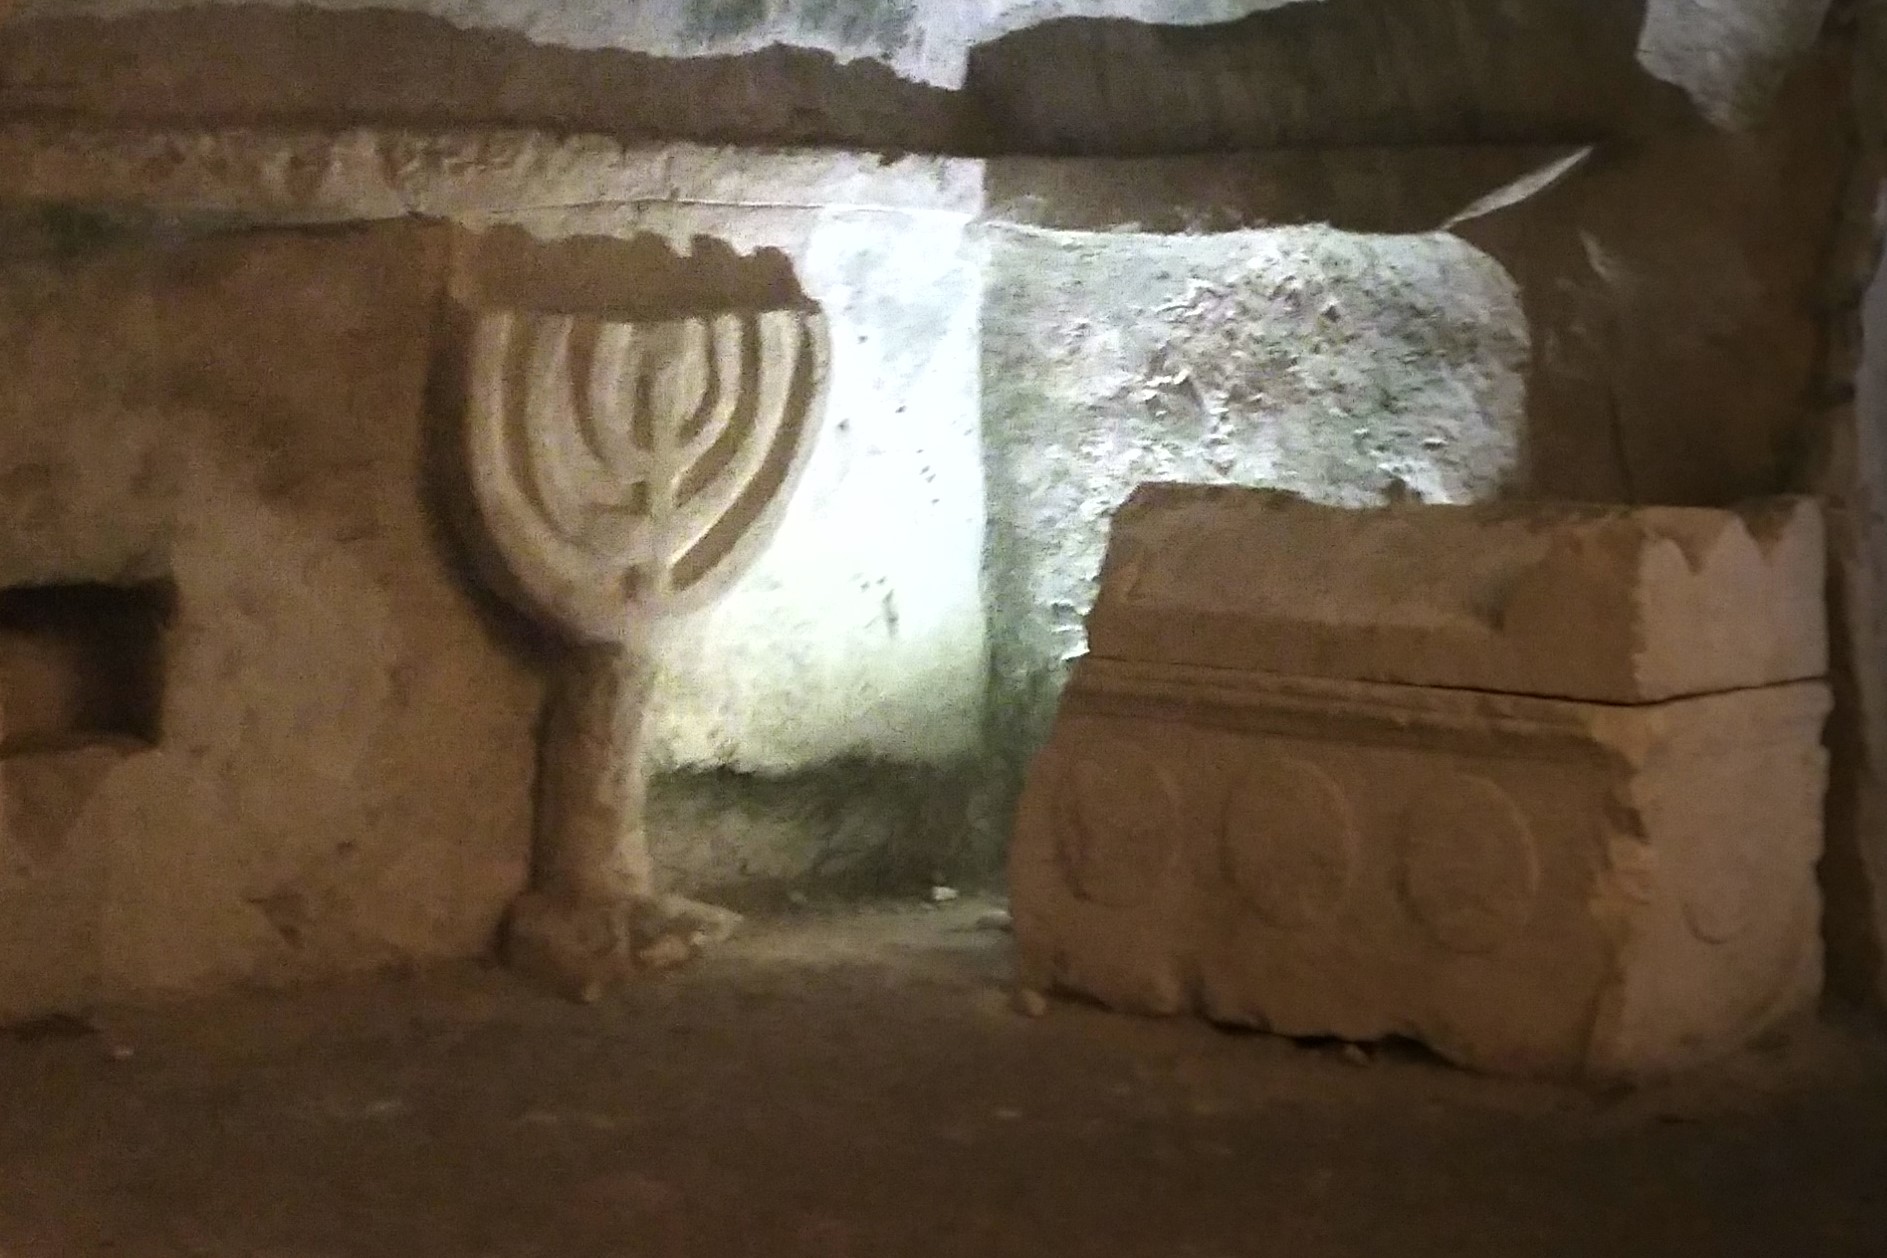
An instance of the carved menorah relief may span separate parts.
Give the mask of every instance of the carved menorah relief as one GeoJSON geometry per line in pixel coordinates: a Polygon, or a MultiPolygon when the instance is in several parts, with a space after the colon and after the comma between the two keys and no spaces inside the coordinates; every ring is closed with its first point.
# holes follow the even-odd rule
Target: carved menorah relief
{"type": "Polygon", "coordinates": [[[642,749],[645,715],[666,624],[718,598],[743,575],[771,539],[811,450],[823,412],[828,356],[826,322],[816,309],[796,307],[633,322],[566,314],[495,310],[478,318],[473,338],[465,450],[483,543],[508,577],[509,597],[570,641],[553,686],[541,743],[533,886],[512,910],[506,946],[514,965],[571,993],[591,996],[639,970],[674,963],[731,928],[734,915],[657,894],[643,823],[646,775],[642,749]]]}

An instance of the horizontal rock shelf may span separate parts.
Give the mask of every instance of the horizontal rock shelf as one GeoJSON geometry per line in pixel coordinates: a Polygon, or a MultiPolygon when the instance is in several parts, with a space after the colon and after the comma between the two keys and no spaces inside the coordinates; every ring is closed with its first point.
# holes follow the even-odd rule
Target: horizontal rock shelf
{"type": "Polygon", "coordinates": [[[686,143],[625,143],[604,135],[561,136],[521,129],[475,130],[189,128],[127,129],[17,122],[0,125],[0,203],[81,205],[266,222],[343,222],[420,216],[474,222],[532,213],[682,203],[704,206],[925,214],[1057,230],[1215,231],[1312,223],[1381,234],[1439,231],[1520,205],[1578,170],[1591,150],[1580,146],[1503,145],[1352,148],[1136,159],[903,156],[836,150],[720,147],[686,143]]]}

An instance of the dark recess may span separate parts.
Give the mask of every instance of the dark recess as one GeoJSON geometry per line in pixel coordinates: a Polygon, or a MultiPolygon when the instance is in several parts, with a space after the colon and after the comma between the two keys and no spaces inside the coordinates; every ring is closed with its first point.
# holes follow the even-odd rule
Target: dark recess
{"type": "Polygon", "coordinates": [[[67,749],[97,742],[130,741],[155,746],[160,733],[163,686],[163,638],[174,604],[174,592],[166,582],[121,586],[87,583],[20,587],[0,591],[0,755],[67,749]]]}

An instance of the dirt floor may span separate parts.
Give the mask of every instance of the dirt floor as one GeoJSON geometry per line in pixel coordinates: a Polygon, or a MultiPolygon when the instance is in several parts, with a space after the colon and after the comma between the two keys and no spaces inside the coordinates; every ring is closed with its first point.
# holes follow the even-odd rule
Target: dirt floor
{"type": "Polygon", "coordinates": [[[801,916],[754,927],[708,962],[590,1009],[539,997],[493,969],[465,967],[287,996],[249,996],[157,1012],[116,1012],[0,1033],[0,1254],[428,1258],[764,1255],[768,1258],[874,1258],[881,1255],[1417,1255],[1794,1256],[1887,1254],[1887,1040],[1860,1027],[1809,1026],[1704,1076],[1640,1092],[1598,1094],[1477,1079],[1406,1052],[1366,1054],[1054,1005],[1040,1018],[1016,1013],[1006,989],[1008,937],[980,903],[801,916]]]}

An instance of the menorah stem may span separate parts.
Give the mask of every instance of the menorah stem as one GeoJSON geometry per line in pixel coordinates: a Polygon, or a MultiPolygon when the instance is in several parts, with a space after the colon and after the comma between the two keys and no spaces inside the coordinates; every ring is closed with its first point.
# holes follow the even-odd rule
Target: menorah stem
{"type": "Polygon", "coordinates": [[[647,778],[643,742],[655,671],[653,644],[641,639],[622,645],[587,645],[575,648],[561,663],[554,682],[542,738],[533,887],[513,908],[507,942],[510,961],[529,977],[574,996],[593,999],[637,972],[677,964],[730,933],[739,917],[727,911],[656,892],[652,860],[644,829],[647,778]]]}
{"type": "Polygon", "coordinates": [[[560,899],[583,902],[617,900],[649,895],[653,890],[653,866],[643,826],[646,791],[643,738],[654,675],[652,654],[644,645],[585,645],[573,649],[558,667],[541,744],[535,863],[536,890],[560,899]]]}

